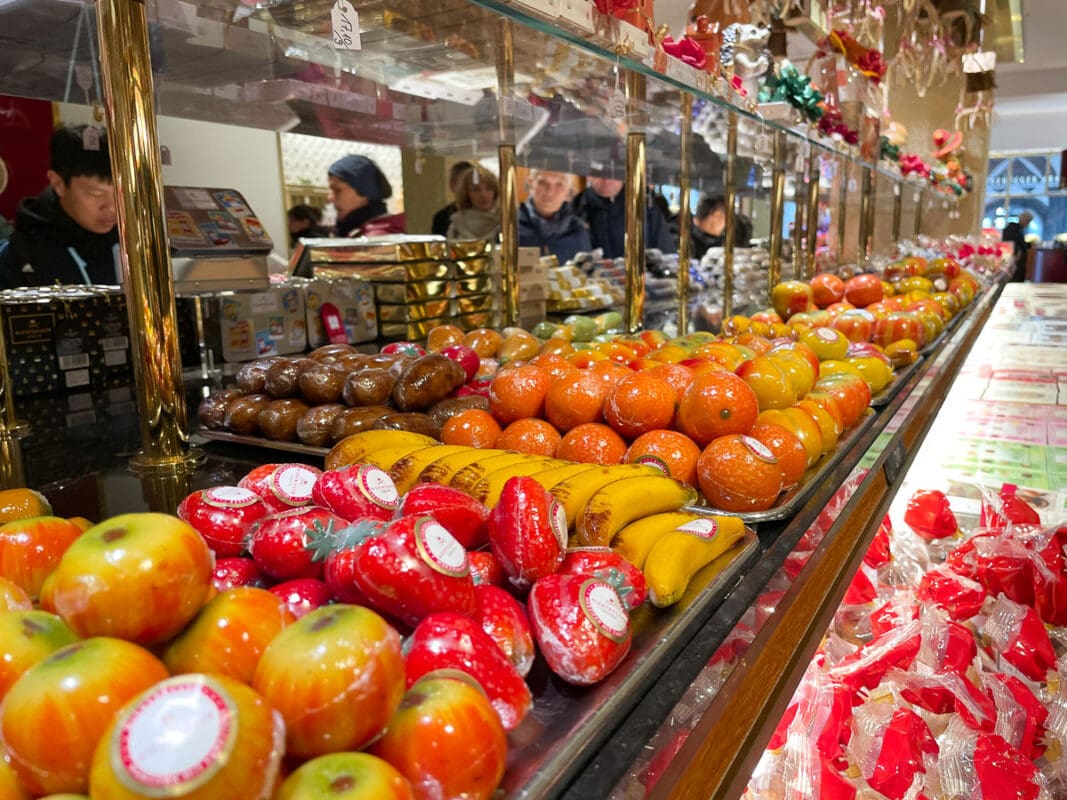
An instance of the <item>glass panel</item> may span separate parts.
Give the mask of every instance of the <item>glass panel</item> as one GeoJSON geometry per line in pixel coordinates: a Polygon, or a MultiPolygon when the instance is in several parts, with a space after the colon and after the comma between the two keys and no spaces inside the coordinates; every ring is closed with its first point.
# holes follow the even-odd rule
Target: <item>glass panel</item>
{"type": "Polygon", "coordinates": [[[1049,162],[1048,181],[1047,185],[1050,192],[1059,191],[1063,189],[1067,189],[1067,186],[1061,184],[1062,179],[1061,174],[1061,167],[1062,153],[1056,153],[1049,156],[1049,162]]]}
{"type": "Polygon", "coordinates": [[[889,256],[895,247],[892,238],[892,223],[895,197],[894,190],[896,183],[884,175],[876,173],[874,182],[876,187],[875,206],[873,226],[873,241],[872,254],[878,256],[889,256]]]}
{"type": "Polygon", "coordinates": [[[1008,191],[1012,195],[1023,195],[1043,192],[1046,184],[1046,175],[1049,159],[1043,155],[1016,156],[1012,160],[1010,182],[1008,191]]]}
{"type": "Polygon", "coordinates": [[[1004,194],[1008,188],[1008,176],[1011,160],[1007,158],[989,158],[988,173],[986,187],[987,194],[993,195],[1004,194]]]}

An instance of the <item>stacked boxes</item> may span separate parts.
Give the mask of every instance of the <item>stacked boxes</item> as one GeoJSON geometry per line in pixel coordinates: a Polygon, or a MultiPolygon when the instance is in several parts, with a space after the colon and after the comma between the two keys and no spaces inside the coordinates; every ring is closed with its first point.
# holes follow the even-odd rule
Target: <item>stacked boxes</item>
{"type": "MultiPolygon", "coordinates": [[[[541,258],[538,248],[519,248],[517,265],[519,294],[518,300],[519,314],[518,325],[528,330],[545,318],[548,292],[548,270],[557,263],[554,257],[541,258]]],[[[505,307],[499,249],[493,251],[491,265],[491,283],[494,293],[501,298],[499,306],[502,311],[505,307]]]]}
{"type": "Polygon", "coordinates": [[[551,313],[600,310],[613,307],[625,302],[625,295],[608,279],[586,277],[579,268],[573,265],[551,268],[548,273],[548,291],[547,310],[551,313]]]}
{"type": "Polygon", "coordinates": [[[290,355],[303,352],[308,344],[304,289],[295,285],[271,286],[265,291],[245,292],[220,292],[208,298],[217,311],[223,359],[228,362],[240,362],[271,355],[290,355]]]}
{"type": "MultiPolygon", "coordinates": [[[[305,282],[304,289],[308,346],[314,348],[327,344],[328,340],[320,312],[322,305],[328,303],[336,307],[341,317],[349,345],[374,341],[378,334],[378,321],[373,287],[365,281],[349,278],[321,278],[305,282]]],[[[295,282],[301,279],[291,279],[295,282]]]]}

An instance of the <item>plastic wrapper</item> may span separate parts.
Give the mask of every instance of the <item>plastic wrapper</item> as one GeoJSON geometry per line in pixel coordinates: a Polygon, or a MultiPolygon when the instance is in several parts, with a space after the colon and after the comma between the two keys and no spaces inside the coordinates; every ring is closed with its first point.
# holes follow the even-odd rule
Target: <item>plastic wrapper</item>
{"type": "Polygon", "coordinates": [[[1003,595],[999,595],[984,626],[983,632],[993,651],[999,658],[1002,667],[1009,666],[1028,679],[1035,681],[1045,681],[1048,672],[1056,667],[1056,656],[1049,634],[1035,611],[1012,601],[1003,595]]]}
{"type": "Polygon", "coordinates": [[[941,750],[932,786],[935,796],[979,800],[1041,800],[1048,797],[1035,765],[1002,737],[996,734],[970,732],[959,720],[952,722],[938,741],[941,750]]]}
{"type": "Polygon", "coordinates": [[[920,536],[927,540],[953,537],[959,530],[957,521],[943,492],[936,490],[919,490],[914,493],[907,505],[904,517],[905,523],[920,536]]]}
{"type": "Polygon", "coordinates": [[[996,708],[997,720],[994,732],[1033,761],[1040,758],[1045,750],[1044,739],[1049,711],[1023,681],[1014,676],[997,673],[987,673],[982,676],[983,684],[992,698],[996,708]]]}
{"type": "Polygon", "coordinates": [[[1041,522],[1040,516],[1036,510],[1017,495],[1017,487],[1012,484],[1003,484],[997,496],[984,490],[981,511],[980,526],[991,531],[1000,531],[1009,527],[1030,526],[1039,526],[1041,522]]]}
{"type": "Polygon", "coordinates": [[[994,597],[1002,593],[1014,602],[1029,606],[1034,606],[1034,572],[1033,553],[1020,540],[1006,534],[990,537],[979,537],[975,543],[975,551],[977,570],[976,578],[985,588],[988,593],[994,597]]]}
{"type": "Polygon", "coordinates": [[[1061,527],[1051,534],[1047,543],[1034,560],[1034,606],[1041,619],[1048,624],[1060,627],[1067,626],[1067,559],[1064,554],[1064,545],[1067,538],[1067,527],[1061,527]]]}
{"type": "Polygon", "coordinates": [[[889,564],[891,560],[890,537],[892,530],[892,524],[888,513],[880,525],[872,542],[863,560],[864,564],[875,569],[889,564]]]}
{"type": "Polygon", "coordinates": [[[881,636],[898,627],[908,620],[917,620],[919,613],[919,608],[915,600],[915,596],[906,591],[899,591],[892,595],[890,599],[870,613],[871,631],[872,636],[876,638],[881,636]]]}
{"type": "Polygon", "coordinates": [[[945,614],[935,607],[929,606],[924,609],[920,616],[921,645],[915,659],[916,664],[938,673],[950,672],[961,674],[965,672],[974,660],[977,653],[977,646],[972,631],[961,624],[947,618],[945,614]]]}
{"type": "Polygon", "coordinates": [[[926,722],[913,711],[880,701],[866,703],[856,710],[853,721],[853,734],[849,749],[853,762],[871,787],[891,800],[902,800],[912,792],[914,786],[923,784],[927,758],[937,756],[939,748],[926,722]]]}
{"type": "Polygon", "coordinates": [[[912,620],[898,628],[892,630],[845,658],[830,670],[830,676],[841,682],[853,691],[858,691],[863,688],[872,689],[877,686],[890,668],[895,667],[906,669],[910,667],[920,648],[920,626],[918,620],[912,620]]]}
{"type": "Polygon", "coordinates": [[[839,760],[851,736],[852,703],[850,689],[831,679],[817,663],[812,663],[808,669],[768,745],[768,749],[774,750],[785,746],[790,737],[801,734],[806,742],[812,743],[822,757],[834,761],[839,760]]]}
{"type": "Polygon", "coordinates": [[[953,620],[963,620],[970,619],[981,611],[986,597],[986,591],[978,582],[960,575],[944,567],[931,569],[920,581],[917,596],[920,601],[933,603],[944,609],[953,620]]]}
{"type": "Polygon", "coordinates": [[[857,571],[844,596],[841,604],[848,605],[865,605],[878,599],[877,574],[873,568],[863,563],[857,571]]]}

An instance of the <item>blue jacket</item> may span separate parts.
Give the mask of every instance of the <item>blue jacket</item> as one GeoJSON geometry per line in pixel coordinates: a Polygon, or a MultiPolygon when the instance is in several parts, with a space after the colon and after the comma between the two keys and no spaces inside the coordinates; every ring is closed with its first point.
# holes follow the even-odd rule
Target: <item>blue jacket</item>
{"type": "Polygon", "coordinates": [[[583,221],[574,214],[569,203],[564,203],[558,213],[551,219],[545,219],[535,212],[531,199],[519,205],[518,223],[519,245],[526,247],[538,247],[543,255],[556,255],[562,265],[571,259],[579,252],[589,252],[592,248],[588,229],[583,221]]]}
{"type": "MultiPolygon", "coordinates": [[[[601,247],[606,258],[624,257],[625,229],[625,189],[613,198],[604,198],[593,191],[591,187],[587,187],[575,201],[575,212],[587,222],[593,247],[601,247]]],[[[649,203],[646,207],[645,238],[646,249],[656,248],[665,253],[676,252],[677,246],[661,211],[649,203]]]]}

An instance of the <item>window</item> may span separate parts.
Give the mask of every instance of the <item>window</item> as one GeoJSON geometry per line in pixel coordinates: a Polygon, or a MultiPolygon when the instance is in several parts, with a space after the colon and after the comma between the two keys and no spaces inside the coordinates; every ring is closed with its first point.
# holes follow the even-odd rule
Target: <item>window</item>
{"type": "Polygon", "coordinates": [[[1035,217],[1025,233],[1039,240],[1050,240],[1058,234],[1067,232],[1067,190],[1060,188],[1061,172],[1061,152],[999,153],[990,155],[982,227],[1001,231],[1010,222],[1015,222],[1023,212],[1029,212],[1035,217]]]}

